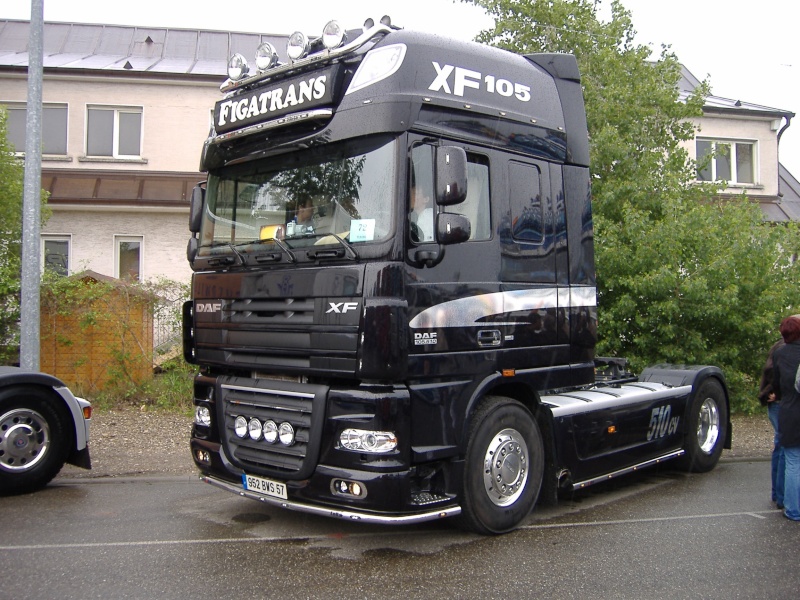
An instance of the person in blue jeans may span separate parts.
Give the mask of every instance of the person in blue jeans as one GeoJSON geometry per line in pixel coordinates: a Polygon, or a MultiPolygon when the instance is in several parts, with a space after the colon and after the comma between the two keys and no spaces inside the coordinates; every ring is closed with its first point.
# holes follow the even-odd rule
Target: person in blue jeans
{"type": "Polygon", "coordinates": [[[763,368],[760,382],[758,398],[762,406],[767,406],[768,417],[773,428],[774,434],[773,447],[771,459],[771,481],[772,485],[771,498],[779,509],[783,509],[784,487],[784,472],[785,468],[783,448],[780,443],[778,424],[778,417],[780,406],[773,388],[773,355],[775,350],[785,344],[781,338],[769,350],[767,359],[763,368]]]}
{"type": "Polygon", "coordinates": [[[775,350],[773,354],[773,387],[777,401],[781,402],[778,417],[778,425],[780,441],[783,448],[785,468],[784,473],[784,514],[789,520],[800,521],[800,393],[795,388],[795,377],[800,364],[800,318],[793,316],[784,319],[780,325],[780,332],[785,345],[775,350]]]}

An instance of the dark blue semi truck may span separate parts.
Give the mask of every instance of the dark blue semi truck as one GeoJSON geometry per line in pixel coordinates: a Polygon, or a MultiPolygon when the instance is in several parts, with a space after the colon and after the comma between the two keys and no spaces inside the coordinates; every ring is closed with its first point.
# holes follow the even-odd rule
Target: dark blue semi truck
{"type": "Polygon", "coordinates": [[[397,29],[387,21],[348,33],[332,21],[319,38],[291,35],[284,65],[270,44],[259,46],[252,71],[240,54],[232,58],[200,164],[209,177],[192,195],[188,257],[194,271],[191,300],[184,306],[184,353],[198,367],[191,449],[203,480],[239,494],[292,509],[365,522],[408,523],[457,516],[467,528],[486,534],[512,530],[540,502],[555,501],[560,490],[572,490],[668,459],[699,472],[713,468],[731,435],[727,389],[719,368],[660,366],[632,378],[621,361],[595,358],[597,312],[587,128],[579,74],[574,56],[557,54],[518,55],[482,45],[397,29]]]}

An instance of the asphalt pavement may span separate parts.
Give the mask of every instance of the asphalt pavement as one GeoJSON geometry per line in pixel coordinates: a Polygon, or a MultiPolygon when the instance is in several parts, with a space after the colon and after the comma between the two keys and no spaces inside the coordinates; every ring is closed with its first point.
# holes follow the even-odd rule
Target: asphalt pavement
{"type": "Polygon", "coordinates": [[[369,526],[286,511],[232,495],[199,482],[194,476],[121,478],[108,480],[61,479],[37,494],[0,498],[0,598],[282,598],[499,598],[796,598],[800,583],[796,561],[800,524],[786,520],[769,501],[769,463],[764,460],[727,460],[710,473],[690,475],[667,470],[649,471],[598,486],[561,501],[558,506],[535,511],[518,531],[499,537],[483,537],[460,531],[446,521],[410,527],[369,526]]]}

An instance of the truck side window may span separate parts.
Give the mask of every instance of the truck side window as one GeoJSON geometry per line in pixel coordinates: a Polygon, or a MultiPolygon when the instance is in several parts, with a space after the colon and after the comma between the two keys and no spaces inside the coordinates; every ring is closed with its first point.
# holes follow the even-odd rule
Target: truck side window
{"type": "Polygon", "coordinates": [[[413,243],[426,243],[435,241],[434,226],[434,217],[436,210],[434,199],[433,176],[433,148],[428,145],[421,145],[413,148],[411,158],[409,192],[409,236],[413,243]]]}
{"type": "Polygon", "coordinates": [[[464,215],[471,221],[471,232],[470,241],[477,240],[488,240],[491,236],[490,201],[489,189],[489,167],[488,160],[484,157],[476,155],[468,154],[468,190],[466,200],[462,203],[447,207],[447,211],[464,215]]]}
{"type": "Polygon", "coordinates": [[[513,162],[509,164],[511,215],[511,230],[513,239],[536,244],[543,244],[545,237],[545,223],[541,189],[541,179],[539,170],[536,166],[513,162]]]}

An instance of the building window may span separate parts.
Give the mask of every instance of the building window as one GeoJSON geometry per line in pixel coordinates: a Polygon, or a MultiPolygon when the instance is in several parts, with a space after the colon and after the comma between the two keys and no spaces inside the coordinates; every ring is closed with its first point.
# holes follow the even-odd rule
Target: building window
{"type": "Polygon", "coordinates": [[[86,152],[87,156],[119,158],[140,158],[141,152],[142,122],[142,109],[138,107],[88,107],[87,114],[87,131],[86,152]]]}
{"type": "MultiPolygon", "coordinates": [[[[67,118],[68,110],[66,104],[44,104],[42,112],[41,130],[42,142],[42,154],[49,155],[65,156],[67,152],[67,118]]],[[[27,110],[25,104],[19,105],[7,105],[8,114],[7,129],[8,140],[13,144],[16,153],[24,153],[26,145],[27,119],[27,110]]]]}
{"type": "Polygon", "coordinates": [[[59,275],[65,276],[69,275],[71,243],[71,236],[58,236],[46,235],[41,237],[41,254],[43,266],[43,270],[49,270],[59,275]]]}
{"type": "Polygon", "coordinates": [[[138,282],[141,278],[141,263],[143,252],[143,236],[115,236],[115,277],[138,282]]]}
{"type": "Polygon", "coordinates": [[[698,168],[697,177],[699,181],[726,181],[731,184],[755,184],[755,143],[751,142],[725,141],[696,139],[696,151],[698,168]]]}

